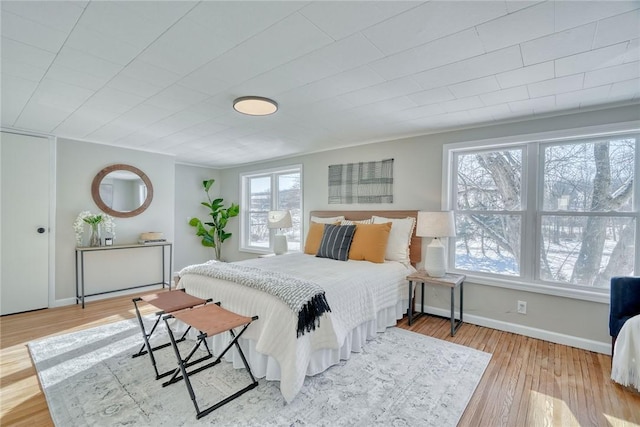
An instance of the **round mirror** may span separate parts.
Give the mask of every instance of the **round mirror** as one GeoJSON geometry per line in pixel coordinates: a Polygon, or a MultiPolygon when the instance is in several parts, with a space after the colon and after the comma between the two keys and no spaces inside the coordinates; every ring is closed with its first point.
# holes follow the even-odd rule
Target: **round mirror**
{"type": "Polygon", "coordinates": [[[120,164],[115,164],[102,169],[95,177],[92,183],[92,196],[94,201],[103,212],[113,216],[123,218],[132,217],[138,215],[148,208],[153,198],[153,189],[150,179],[139,169],[130,165],[120,164]]]}

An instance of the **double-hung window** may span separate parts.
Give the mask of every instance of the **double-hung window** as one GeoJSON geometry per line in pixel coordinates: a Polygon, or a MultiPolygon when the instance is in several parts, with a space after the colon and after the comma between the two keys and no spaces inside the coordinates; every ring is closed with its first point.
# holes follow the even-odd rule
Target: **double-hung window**
{"type": "Polygon", "coordinates": [[[240,174],[243,206],[241,217],[241,250],[256,252],[269,252],[273,250],[273,237],[277,230],[269,230],[267,222],[268,212],[274,210],[289,210],[292,218],[292,228],[279,230],[287,237],[289,251],[299,251],[302,233],[302,165],[296,165],[276,169],[240,174]]]}
{"type": "Polygon", "coordinates": [[[640,170],[638,132],[604,134],[586,137],[543,138],[517,142],[470,144],[452,144],[445,146],[447,208],[455,212],[457,233],[449,248],[449,264],[459,271],[475,277],[521,284],[544,292],[554,289],[551,293],[570,296],[586,292],[607,294],[611,276],[635,274],[640,257],[638,245],[640,192],[635,178],[640,170]]]}

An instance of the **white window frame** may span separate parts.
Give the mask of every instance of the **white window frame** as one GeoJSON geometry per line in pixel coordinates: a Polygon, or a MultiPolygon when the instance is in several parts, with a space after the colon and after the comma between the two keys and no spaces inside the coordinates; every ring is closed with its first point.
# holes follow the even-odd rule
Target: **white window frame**
{"type": "MultiPolygon", "coordinates": [[[[640,120],[622,123],[579,128],[473,141],[444,144],[443,151],[442,210],[453,210],[455,203],[452,193],[455,184],[456,174],[452,169],[455,154],[468,151],[515,148],[524,146],[522,182],[527,184],[522,187],[522,204],[523,210],[522,238],[523,242],[535,242],[535,244],[521,244],[520,276],[512,278],[502,275],[454,269],[455,249],[451,244],[448,248],[448,260],[451,271],[465,274],[470,282],[493,286],[604,303],[609,303],[609,289],[581,287],[543,281],[538,276],[537,272],[540,259],[540,226],[542,215],[550,213],[543,210],[539,199],[543,197],[540,193],[542,175],[541,148],[551,143],[565,141],[585,140],[626,135],[640,132],[640,120]],[[532,178],[536,183],[531,183],[532,178]]],[[[636,220],[636,237],[640,236],[640,185],[637,181],[640,177],[640,142],[636,139],[636,158],[634,174],[634,206],[632,211],[620,216],[633,216],[636,220]]],[[[636,273],[640,267],[640,249],[636,249],[635,264],[636,273]]]]}
{"type": "MultiPolygon", "coordinates": [[[[303,176],[303,164],[296,164],[279,167],[243,173],[239,174],[242,204],[248,208],[241,209],[240,218],[240,246],[239,251],[244,252],[263,254],[273,253],[273,246],[275,230],[270,230],[269,244],[268,248],[253,246],[249,245],[249,233],[248,229],[249,225],[250,203],[250,197],[247,186],[248,179],[260,177],[270,177],[271,183],[271,210],[277,210],[279,204],[277,186],[277,182],[278,176],[296,172],[300,174],[300,212],[303,213],[303,195],[304,191],[303,176]]],[[[300,236],[304,236],[304,224],[301,220],[300,227],[300,236]]],[[[302,240],[300,243],[302,248],[302,240]]]]}

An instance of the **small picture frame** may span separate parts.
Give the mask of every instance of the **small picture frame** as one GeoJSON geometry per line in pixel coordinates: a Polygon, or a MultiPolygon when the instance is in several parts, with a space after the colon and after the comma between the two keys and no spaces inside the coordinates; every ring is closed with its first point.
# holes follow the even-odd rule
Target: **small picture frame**
{"type": "Polygon", "coordinates": [[[112,246],[113,244],[113,238],[111,237],[106,237],[105,240],[105,246],[112,246]]]}

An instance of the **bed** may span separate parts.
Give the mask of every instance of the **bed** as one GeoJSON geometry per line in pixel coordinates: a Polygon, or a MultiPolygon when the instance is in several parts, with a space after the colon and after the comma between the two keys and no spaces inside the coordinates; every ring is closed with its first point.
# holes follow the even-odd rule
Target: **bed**
{"type": "MultiPolygon", "coordinates": [[[[259,320],[252,323],[243,336],[241,344],[256,377],[280,381],[280,389],[285,400],[291,402],[302,386],[306,375],[316,375],[343,360],[349,359],[352,352],[359,352],[366,341],[396,323],[406,311],[408,296],[407,275],[415,271],[415,263],[421,259],[421,239],[415,236],[415,227],[411,226],[409,234],[404,262],[386,259],[394,257],[385,252],[385,262],[376,262],[349,260],[343,261],[302,253],[296,253],[241,261],[230,267],[249,270],[260,269],[266,274],[285,274],[319,285],[331,310],[319,316],[314,327],[305,331],[296,333],[300,318],[282,299],[258,289],[202,274],[201,265],[187,267],[180,274],[179,287],[195,296],[220,301],[223,307],[243,315],[259,315],[259,320]]],[[[310,242],[312,226],[318,227],[315,221],[326,222],[334,226],[374,218],[379,223],[385,223],[385,218],[394,223],[397,232],[410,222],[407,218],[416,218],[418,211],[311,211],[310,216],[316,225],[310,223],[308,238],[310,242]],[[344,222],[330,219],[344,215],[344,222]]],[[[228,338],[220,335],[212,338],[211,344],[217,352],[228,342],[228,338]]],[[[238,355],[236,351],[226,359],[237,368],[244,367],[238,355]]],[[[392,249],[392,237],[399,237],[390,233],[388,249],[392,249]]]]}

